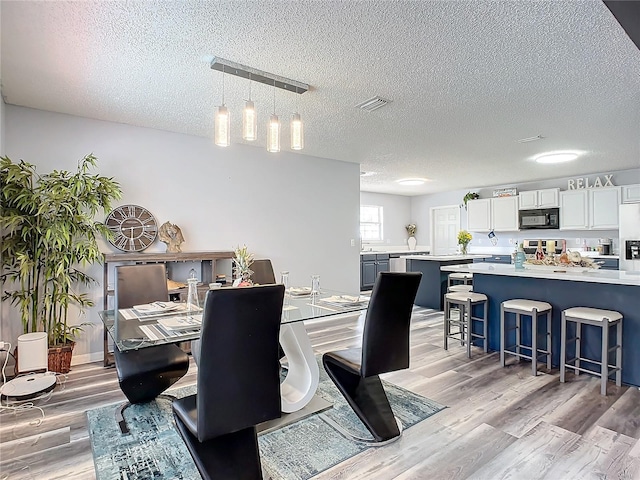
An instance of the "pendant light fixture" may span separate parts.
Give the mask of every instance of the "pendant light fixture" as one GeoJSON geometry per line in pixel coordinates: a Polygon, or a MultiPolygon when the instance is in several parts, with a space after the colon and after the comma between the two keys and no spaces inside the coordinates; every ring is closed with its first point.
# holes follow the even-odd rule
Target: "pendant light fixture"
{"type": "Polygon", "coordinates": [[[251,85],[252,81],[251,77],[251,73],[249,73],[249,97],[245,104],[245,107],[243,111],[243,139],[249,141],[255,141],[257,138],[257,116],[255,108],[254,103],[251,99],[251,85]]]}
{"type": "Polygon", "coordinates": [[[275,96],[276,88],[274,79],[273,100],[273,113],[270,117],[268,125],[267,134],[267,151],[272,153],[276,153],[280,151],[280,124],[279,119],[275,112],[275,96]]]}
{"type": "Polygon", "coordinates": [[[224,103],[224,83],[225,73],[223,67],[222,74],[222,104],[218,107],[215,118],[214,133],[214,142],[217,146],[226,147],[230,145],[230,117],[229,112],[224,103]]]}
{"type": "MultiPolygon", "coordinates": [[[[267,129],[267,152],[280,152],[280,135],[281,125],[275,110],[275,103],[276,87],[298,95],[309,91],[310,86],[304,83],[218,57],[213,57],[210,63],[210,68],[222,72],[222,103],[217,109],[215,118],[214,137],[215,144],[221,146],[230,146],[230,114],[224,102],[225,77],[227,73],[234,76],[238,76],[249,80],[249,98],[245,102],[245,107],[242,114],[242,138],[247,141],[255,141],[257,137],[257,114],[254,103],[251,98],[251,89],[254,82],[266,84],[273,87],[273,113],[270,117],[267,129]]],[[[291,119],[291,150],[302,150],[304,145],[303,132],[303,126],[299,112],[298,103],[296,100],[296,110],[291,119]]]]}
{"type": "MultiPolygon", "coordinates": [[[[304,147],[304,143],[303,124],[299,113],[298,102],[298,97],[296,94],[296,111],[292,116],[290,125],[291,145],[291,150],[302,150],[304,147]]],[[[296,87],[296,93],[298,93],[297,86],[296,87]]]]}

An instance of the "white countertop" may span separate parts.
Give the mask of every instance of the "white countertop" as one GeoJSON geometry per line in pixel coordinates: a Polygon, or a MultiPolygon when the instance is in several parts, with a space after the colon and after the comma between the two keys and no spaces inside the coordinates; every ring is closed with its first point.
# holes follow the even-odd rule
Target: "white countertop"
{"type": "Polygon", "coordinates": [[[453,261],[468,260],[472,260],[476,258],[487,258],[493,255],[471,254],[466,255],[406,255],[399,258],[402,258],[412,260],[437,261],[453,261]]]}
{"type": "Polygon", "coordinates": [[[422,249],[423,248],[416,248],[416,250],[409,251],[406,247],[403,251],[402,249],[379,250],[361,251],[359,255],[378,254],[416,254],[422,252],[428,253],[430,249],[426,248],[422,249]]]}
{"type": "Polygon", "coordinates": [[[450,272],[467,272],[519,277],[587,282],[625,285],[640,286],[640,272],[629,272],[614,270],[600,270],[596,269],[582,272],[573,272],[568,268],[558,267],[554,269],[547,270],[531,269],[516,270],[514,265],[483,263],[442,266],[440,270],[450,272]],[[567,273],[563,273],[565,269],[567,273]]]}

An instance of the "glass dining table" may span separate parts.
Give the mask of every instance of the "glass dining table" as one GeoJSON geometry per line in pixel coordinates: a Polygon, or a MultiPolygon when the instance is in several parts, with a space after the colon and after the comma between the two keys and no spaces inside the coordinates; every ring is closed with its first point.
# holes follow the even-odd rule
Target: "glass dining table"
{"type": "MultiPolygon", "coordinates": [[[[281,385],[282,409],[284,413],[296,412],[304,408],[314,397],[319,381],[319,370],[304,322],[343,315],[356,314],[368,308],[369,297],[357,294],[353,295],[343,292],[322,289],[320,293],[313,295],[305,288],[291,288],[285,293],[280,334],[280,343],[287,358],[288,366],[285,377],[281,385]]],[[[184,304],[176,304],[169,302],[156,302],[158,308],[150,309],[122,309],[117,312],[110,310],[98,312],[106,330],[119,351],[135,350],[170,343],[178,343],[198,339],[200,335],[202,311],[194,311],[188,312],[184,304]]]]}

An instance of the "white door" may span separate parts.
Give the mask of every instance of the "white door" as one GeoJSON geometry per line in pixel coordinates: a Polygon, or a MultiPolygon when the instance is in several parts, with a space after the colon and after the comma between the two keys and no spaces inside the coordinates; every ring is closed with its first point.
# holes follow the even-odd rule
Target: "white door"
{"type": "Polygon", "coordinates": [[[457,235],[460,228],[460,206],[453,206],[433,207],[431,210],[432,226],[432,243],[431,254],[438,255],[455,254],[458,248],[457,241],[457,235]]]}

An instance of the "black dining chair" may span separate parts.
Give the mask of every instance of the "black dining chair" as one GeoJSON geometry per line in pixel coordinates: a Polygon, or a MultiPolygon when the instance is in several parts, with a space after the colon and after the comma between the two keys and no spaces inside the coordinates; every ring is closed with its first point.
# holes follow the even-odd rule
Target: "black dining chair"
{"type": "Polygon", "coordinates": [[[328,352],[323,355],[323,363],[325,370],[358,416],[373,436],[376,442],[385,442],[400,436],[401,432],[392,410],[378,374],[409,368],[409,337],[412,309],[422,274],[418,272],[398,273],[380,272],[374,285],[364,323],[362,346],[358,348],[328,352]]]}
{"type": "MultiPolygon", "coordinates": [[[[268,259],[261,259],[257,260],[254,260],[250,267],[253,272],[251,278],[254,283],[260,285],[275,284],[276,282],[274,273],[271,261],[268,259]]],[[[191,340],[191,352],[197,366],[198,366],[201,353],[201,339],[191,340]]],[[[280,349],[281,353],[280,358],[284,357],[284,352],[280,349]]]]}
{"type": "Polygon", "coordinates": [[[281,403],[278,358],[278,341],[283,303],[284,285],[267,285],[250,287],[209,290],[205,300],[201,340],[203,347],[197,374],[197,394],[177,400],[172,405],[178,430],[190,452],[203,479],[261,479],[262,475],[256,431],[256,424],[281,417],[281,403]]]}
{"type": "MultiPolygon", "coordinates": [[[[120,387],[128,401],[117,408],[116,417],[122,433],[129,433],[122,412],[131,404],[143,403],[153,400],[187,373],[189,365],[189,356],[175,344],[165,344],[132,350],[120,351],[117,344],[114,348],[115,365],[120,387]]],[[[142,265],[116,266],[115,300],[116,315],[118,310],[156,301],[168,301],[168,292],[165,268],[163,264],[146,264],[142,265]]]]}
{"type": "Polygon", "coordinates": [[[275,284],[276,280],[272,264],[270,259],[260,259],[254,260],[250,267],[253,272],[251,279],[254,284],[263,285],[271,284],[275,284]]]}

